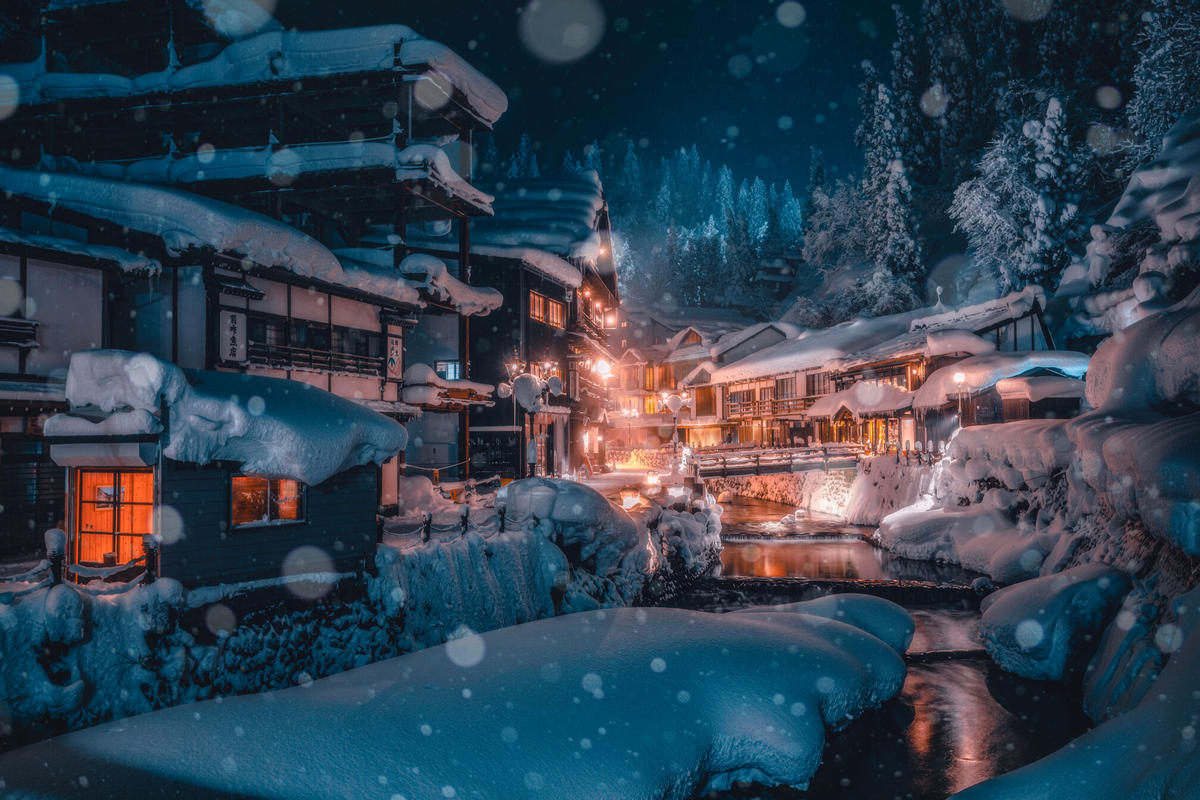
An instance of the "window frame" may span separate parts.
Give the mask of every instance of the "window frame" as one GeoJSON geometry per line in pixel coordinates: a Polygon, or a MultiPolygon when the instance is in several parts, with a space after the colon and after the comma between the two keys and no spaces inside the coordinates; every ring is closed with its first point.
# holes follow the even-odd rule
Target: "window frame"
{"type": "Polygon", "coordinates": [[[256,529],[288,527],[308,524],[309,510],[308,484],[300,481],[295,481],[300,489],[299,510],[297,519],[279,519],[259,520],[237,524],[234,520],[234,482],[236,478],[255,478],[267,481],[268,493],[268,511],[270,507],[270,496],[271,486],[273,482],[292,479],[272,478],[254,473],[230,472],[226,483],[227,491],[227,515],[229,528],[231,532],[256,529]]]}
{"type": "Polygon", "coordinates": [[[111,538],[111,550],[105,550],[115,554],[117,564],[123,564],[142,556],[142,548],[137,546],[143,536],[155,534],[157,506],[157,483],[154,467],[75,467],[71,476],[71,508],[73,541],[71,551],[74,563],[84,565],[103,566],[103,558],[98,561],[82,561],[84,536],[107,536],[111,538]],[[85,501],[82,497],[80,490],[83,483],[82,476],[91,473],[113,474],[114,500],[105,504],[111,508],[112,530],[82,531],[83,505],[90,505],[99,509],[100,504],[98,500],[85,501]],[[123,506],[150,507],[150,531],[138,533],[123,533],[120,531],[123,506]],[[121,475],[134,473],[151,475],[151,498],[149,502],[126,499],[121,475]],[[121,560],[120,541],[121,536],[135,540],[129,559],[121,560]]]}

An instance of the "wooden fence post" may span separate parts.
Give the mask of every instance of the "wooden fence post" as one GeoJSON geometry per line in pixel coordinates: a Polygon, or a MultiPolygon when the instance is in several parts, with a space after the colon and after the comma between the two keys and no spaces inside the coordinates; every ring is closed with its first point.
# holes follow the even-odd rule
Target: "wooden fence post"
{"type": "Polygon", "coordinates": [[[159,546],[158,541],[154,535],[143,535],[143,552],[145,559],[145,577],[144,584],[149,585],[154,583],[158,574],[158,564],[159,546]]]}

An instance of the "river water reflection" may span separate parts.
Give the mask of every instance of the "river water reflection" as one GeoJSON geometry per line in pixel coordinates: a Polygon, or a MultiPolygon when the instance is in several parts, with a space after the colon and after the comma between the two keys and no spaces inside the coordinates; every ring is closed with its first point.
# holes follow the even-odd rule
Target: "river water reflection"
{"type": "MultiPolygon", "coordinates": [[[[1029,681],[1004,673],[988,659],[977,656],[925,663],[911,663],[900,696],[828,737],[822,764],[806,791],[743,786],[712,796],[731,800],[801,798],[828,800],[939,800],[978,782],[1019,767],[1051,753],[1089,727],[1074,690],[1061,684],[1029,681]]],[[[726,541],[722,561],[724,576],[754,577],[895,580],[917,579],[943,583],[968,584],[975,575],[964,570],[893,558],[864,540],[864,530],[825,519],[802,519],[793,524],[777,522],[789,509],[774,503],[740,502],[729,504],[723,522],[726,541]]],[[[909,652],[979,651],[978,612],[954,608],[909,608],[917,627],[909,652]]]]}

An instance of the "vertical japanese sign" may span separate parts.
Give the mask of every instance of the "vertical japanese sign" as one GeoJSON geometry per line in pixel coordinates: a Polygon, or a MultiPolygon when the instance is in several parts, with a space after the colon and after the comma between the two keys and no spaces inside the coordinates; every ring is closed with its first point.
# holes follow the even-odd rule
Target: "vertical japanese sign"
{"type": "Polygon", "coordinates": [[[231,363],[244,363],[247,359],[246,322],[246,313],[237,311],[221,310],[219,320],[219,344],[221,361],[231,363]]]}
{"type": "Polygon", "coordinates": [[[403,368],[403,337],[399,336],[389,336],[387,350],[387,378],[399,380],[402,378],[403,368]]]}

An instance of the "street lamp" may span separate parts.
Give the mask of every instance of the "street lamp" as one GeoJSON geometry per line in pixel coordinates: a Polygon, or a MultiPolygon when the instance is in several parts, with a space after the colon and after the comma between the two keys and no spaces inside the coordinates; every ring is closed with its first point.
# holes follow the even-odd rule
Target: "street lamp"
{"type": "Polygon", "coordinates": [[[674,460],[677,452],[678,442],[678,423],[677,425],[678,412],[684,407],[690,405],[690,394],[685,391],[679,394],[663,391],[661,394],[662,403],[671,411],[673,423],[672,444],[672,455],[674,460]]]}
{"type": "Polygon", "coordinates": [[[964,372],[958,371],[953,374],[953,380],[957,388],[959,420],[960,427],[965,427],[963,413],[963,389],[966,378],[964,372]]]}

